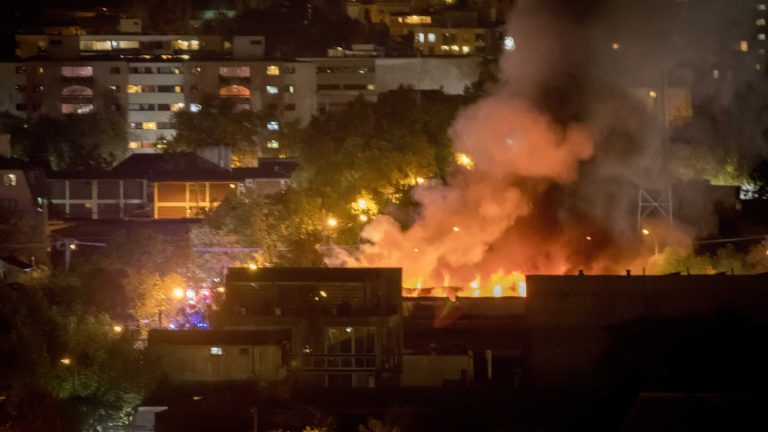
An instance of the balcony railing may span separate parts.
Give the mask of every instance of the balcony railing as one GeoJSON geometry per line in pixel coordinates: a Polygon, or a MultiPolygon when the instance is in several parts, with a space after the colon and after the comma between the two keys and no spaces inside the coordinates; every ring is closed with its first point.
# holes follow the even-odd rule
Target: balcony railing
{"type": "Polygon", "coordinates": [[[376,354],[303,354],[300,359],[299,366],[293,368],[305,371],[372,371],[376,369],[376,354]]]}

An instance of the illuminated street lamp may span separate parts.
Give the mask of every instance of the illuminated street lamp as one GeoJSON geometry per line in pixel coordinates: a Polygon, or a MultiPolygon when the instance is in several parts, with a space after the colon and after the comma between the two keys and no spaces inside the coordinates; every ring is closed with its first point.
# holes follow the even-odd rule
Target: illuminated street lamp
{"type": "Polygon", "coordinates": [[[656,236],[652,232],[647,229],[642,229],[642,233],[645,237],[649,235],[653,238],[654,242],[654,255],[657,256],[659,255],[658,241],[656,236]]]}
{"type": "Polygon", "coordinates": [[[331,216],[327,218],[326,223],[329,227],[334,228],[338,225],[338,221],[335,217],[331,216]]]}
{"type": "Polygon", "coordinates": [[[121,325],[114,325],[113,327],[113,331],[118,334],[123,332],[124,329],[123,328],[121,325]]]}
{"type": "Polygon", "coordinates": [[[180,299],[184,297],[185,293],[184,289],[180,288],[175,288],[173,291],[173,296],[178,299],[180,299]]]}
{"type": "Polygon", "coordinates": [[[369,219],[369,217],[368,216],[364,214],[360,214],[358,218],[360,222],[366,223],[369,219]]]}
{"type": "Polygon", "coordinates": [[[64,357],[60,359],[59,362],[66,366],[67,366],[71,365],[72,361],[71,358],[67,357],[64,357]]]}

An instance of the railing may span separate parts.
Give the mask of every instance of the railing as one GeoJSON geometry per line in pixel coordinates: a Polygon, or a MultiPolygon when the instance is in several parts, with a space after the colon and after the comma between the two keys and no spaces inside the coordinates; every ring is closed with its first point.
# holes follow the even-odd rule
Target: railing
{"type": "Polygon", "coordinates": [[[376,354],[303,354],[300,359],[299,365],[293,368],[305,371],[372,371],[376,369],[376,354]]]}

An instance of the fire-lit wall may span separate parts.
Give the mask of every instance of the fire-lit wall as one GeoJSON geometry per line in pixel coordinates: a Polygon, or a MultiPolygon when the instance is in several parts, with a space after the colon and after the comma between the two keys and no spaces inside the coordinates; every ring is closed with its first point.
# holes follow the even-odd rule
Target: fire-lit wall
{"type": "Polygon", "coordinates": [[[205,213],[216,208],[229,193],[234,193],[237,187],[236,183],[222,182],[155,182],[154,187],[154,217],[159,219],[194,218],[204,217],[205,213]]]}

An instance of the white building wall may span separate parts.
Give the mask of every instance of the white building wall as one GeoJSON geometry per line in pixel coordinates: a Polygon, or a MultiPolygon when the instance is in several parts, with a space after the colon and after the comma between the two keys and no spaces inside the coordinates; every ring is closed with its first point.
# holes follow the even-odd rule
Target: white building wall
{"type": "Polygon", "coordinates": [[[152,73],[128,73],[128,87],[137,86],[154,86],[154,91],[135,93],[128,93],[127,118],[129,130],[129,147],[135,151],[151,151],[155,144],[161,137],[170,138],[174,136],[176,131],[168,127],[173,111],[160,111],[158,105],[165,104],[172,105],[185,103],[184,88],[184,67],[183,63],[165,62],[152,63],[146,62],[129,63],[129,68],[139,68],[143,71],[147,68],[151,68],[152,73]],[[142,127],[147,122],[153,122],[158,125],[158,129],[140,129],[132,128],[131,124],[141,123],[142,127]],[[180,86],[180,92],[159,92],[157,86],[180,86]],[[152,110],[136,110],[136,104],[152,104],[152,110]],[[164,70],[170,68],[171,73],[160,73],[160,69],[164,70]]]}
{"type": "Polygon", "coordinates": [[[415,58],[379,58],[375,59],[376,67],[376,87],[378,92],[385,92],[396,89],[400,86],[410,86],[418,90],[441,90],[447,94],[462,94],[467,86],[478,79],[481,57],[455,57],[449,58],[417,57],[415,58]]]}

